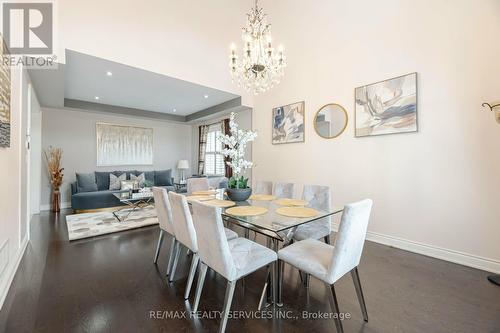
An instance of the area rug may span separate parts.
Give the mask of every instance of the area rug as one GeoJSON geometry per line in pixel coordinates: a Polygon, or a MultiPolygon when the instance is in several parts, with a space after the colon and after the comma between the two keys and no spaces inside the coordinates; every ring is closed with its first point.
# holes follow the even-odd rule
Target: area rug
{"type": "MultiPolygon", "coordinates": [[[[151,225],[158,224],[158,220],[155,208],[153,207],[148,207],[148,208],[137,210],[131,213],[127,220],[121,222],[117,221],[112,212],[87,213],[70,215],[66,216],[66,220],[68,231],[69,241],[98,236],[142,227],[151,225]]],[[[128,209],[124,209],[118,213],[118,216],[122,217],[128,213],[128,209]]]]}

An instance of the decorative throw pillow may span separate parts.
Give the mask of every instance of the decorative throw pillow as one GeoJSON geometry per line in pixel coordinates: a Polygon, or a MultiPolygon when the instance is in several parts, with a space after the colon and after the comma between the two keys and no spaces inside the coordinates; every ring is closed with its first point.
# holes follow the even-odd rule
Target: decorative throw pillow
{"type": "Polygon", "coordinates": [[[121,175],[117,177],[117,176],[113,174],[109,174],[110,179],[109,186],[109,190],[120,190],[121,188],[121,181],[125,181],[126,179],[126,173],[122,173],[121,175]]]}
{"type": "Polygon", "coordinates": [[[121,190],[130,190],[138,188],[138,181],[136,180],[127,180],[123,181],[122,179],[121,184],[121,190]]]}
{"type": "Polygon", "coordinates": [[[96,185],[95,175],[92,173],[76,173],[77,185],[78,192],[93,192],[98,190],[97,183],[96,185]]]}
{"type": "Polygon", "coordinates": [[[95,174],[96,181],[98,189],[98,191],[102,191],[110,189],[109,188],[109,182],[110,178],[109,176],[110,172],[104,172],[96,171],[95,174]]]}
{"type": "Polygon", "coordinates": [[[158,186],[173,186],[173,185],[171,177],[172,170],[170,169],[166,170],[155,171],[155,185],[158,186]]]}
{"type": "Polygon", "coordinates": [[[133,174],[130,175],[130,180],[138,181],[138,184],[141,189],[142,187],[143,189],[146,178],[145,177],[145,173],[142,173],[137,176],[133,174]]]}

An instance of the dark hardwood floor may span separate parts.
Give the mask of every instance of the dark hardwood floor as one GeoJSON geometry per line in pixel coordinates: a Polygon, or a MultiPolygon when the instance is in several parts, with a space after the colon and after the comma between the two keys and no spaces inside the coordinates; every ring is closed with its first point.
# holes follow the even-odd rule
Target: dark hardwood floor
{"type": "MultiPolygon", "coordinates": [[[[183,298],[188,263],[185,259],[180,264],[176,281],[170,284],[165,279],[168,243],[165,242],[157,268],[152,262],[159,229],[155,226],[69,243],[63,211],[60,216],[44,213],[32,222],[32,237],[4,305],[0,313],[0,332],[215,332],[219,324],[219,319],[160,318],[169,311],[190,311],[191,303],[183,298]],[[150,318],[153,310],[157,318],[150,318]]],[[[500,288],[487,281],[485,272],[373,243],[367,241],[359,270],[364,289],[370,321],[364,324],[350,275],[344,276],[337,285],[337,294],[341,311],[351,315],[351,319],[344,320],[345,332],[500,332],[500,288]]],[[[312,313],[330,311],[325,287],[318,281],[312,278],[309,291],[302,286],[297,272],[285,267],[284,306],[279,314],[292,318],[282,319],[229,319],[226,332],[336,332],[332,319],[300,319],[303,310],[312,313]]],[[[239,282],[231,310],[252,311],[256,308],[265,277],[265,271],[260,271],[246,278],[245,287],[239,282]]],[[[199,310],[221,311],[225,289],[225,281],[213,273],[208,273],[199,310]]]]}

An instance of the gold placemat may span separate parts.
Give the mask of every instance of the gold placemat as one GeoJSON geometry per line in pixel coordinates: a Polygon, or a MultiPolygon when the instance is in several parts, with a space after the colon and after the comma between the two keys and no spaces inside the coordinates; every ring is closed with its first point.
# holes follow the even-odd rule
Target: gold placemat
{"type": "Polygon", "coordinates": [[[203,195],[193,195],[189,196],[186,196],[186,199],[189,201],[204,201],[213,200],[215,196],[203,195]]]}
{"type": "Polygon", "coordinates": [[[214,195],[218,192],[215,190],[207,190],[203,191],[196,191],[192,192],[192,195],[201,195],[205,196],[210,195],[214,195]]]}
{"type": "Polygon", "coordinates": [[[255,195],[251,195],[249,199],[251,200],[262,201],[270,201],[276,199],[276,197],[272,195],[260,194],[253,194],[255,195]]]}
{"type": "Polygon", "coordinates": [[[262,215],[268,212],[268,209],[264,207],[252,206],[236,206],[238,207],[233,207],[226,210],[225,212],[232,215],[239,216],[253,216],[262,215]]]}
{"type": "Polygon", "coordinates": [[[231,207],[235,205],[235,202],[227,200],[224,200],[214,199],[212,200],[204,201],[204,204],[225,208],[226,207],[231,207]]]}
{"type": "Polygon", "coordinates": [[[305,206],[309,203],[308,202],[304,200],[292,199],[282,198],[284,199],[279,199],[274,201],[275,204],[283,206],[305,206]]]}
{"type": "Polygon", "coordinates": [[[317,210],[311,208],[305,207],[290,206],[288,207],[281,207],[276,210],[276,214],[277,213],[284,216],[290,217],[303,218],[314,217],[320,214],[317,210]]]}

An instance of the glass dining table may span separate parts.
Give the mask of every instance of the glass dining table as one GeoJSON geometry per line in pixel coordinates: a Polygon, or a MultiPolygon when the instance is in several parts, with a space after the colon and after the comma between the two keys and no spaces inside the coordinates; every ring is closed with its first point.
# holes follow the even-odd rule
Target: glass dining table
{"type": "MultiPolygon", "coordinates": [[[[267,209],[266,213],[256,216],[238,216],[230,214],[226,212],[227,208],[222,208],[222,218],[229,225],[238,225],[244,229],[245,237],[249,239],[249,232],[250,230],[267,237],[267,246],[277,252],[281,242],[283,247],[289,245],[293,239],[294,234],[299,226],[319,220],[323,218],[335,215],[343,212],[344,206],[332,206],[328,211],[322,210],[317,210],[318,214],[313,217],[301,218],[284,216],[278,213],[277,208],[284,207],[276,203],[276,200],[249,200],[241,202],[235,202],[236,206],[254,206],[263,207],[267,209]]],[[[282,276],[276,264],[275,267],[278,286],[276,286],[278,291],[278,297],[276,305],[281,306],[282,302],[281,292],[282,276]]],[[[217,190],[216,199],[227,200],[222,190],[217,190]]],[[[307,203],[305,207],[310,207],[307,203]]]]}

